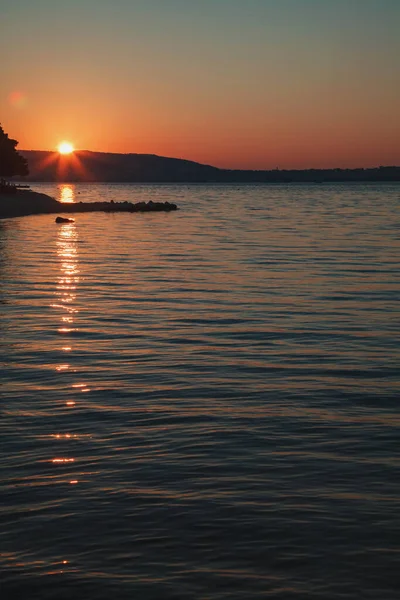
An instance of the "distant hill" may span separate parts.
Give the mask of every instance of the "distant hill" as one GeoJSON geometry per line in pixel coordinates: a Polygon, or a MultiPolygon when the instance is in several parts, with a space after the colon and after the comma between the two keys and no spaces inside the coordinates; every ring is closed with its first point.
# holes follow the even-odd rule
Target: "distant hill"
{"type": "Polygon", "coordinates": [[[65,181],[76,182],[81,181],[96,182],[197,182],[220,181],[220,169],[186,160],[143,154],[120,154],[85,151],[77,151],[70,155],[60,155],[56,153],[41,151],[19,151],[28,161],[30,173],[26,181],[65,181]]]}
{"type": "Polygon", "coordinates": [[[201,164],[192,161],[146,154],[123,154],[77,151],[71,155],[60,155],[54,152],[29,150],[19,152],[27,159],[30,173],[26,181],[102,182],[167,183],[280,183],[311,182],[315,183],[349,181],[400,181],[400,167],[393,166],[364,169],[320,169],[298,170],[229,170],[201,164]]]}

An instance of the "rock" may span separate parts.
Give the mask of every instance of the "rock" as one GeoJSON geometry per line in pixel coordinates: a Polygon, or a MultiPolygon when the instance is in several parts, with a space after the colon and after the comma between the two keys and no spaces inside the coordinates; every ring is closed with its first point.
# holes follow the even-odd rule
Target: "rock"
{"type": "Polygon", "coordinates": [[[73,223],[74,221],[74,219],[65,218],[58,216],[55,220],[56,223],[73,223]]]}
{"type": "Polygon", "coordinates": [[[25,189],[17,189],[15,193],[7,194],[0,194],[0,219],[7,218],[19,217],[28,215],[63,212],[62,205],[54,199],[44,194],[25,189]]]}
{"type": "MultiPolygon", "coordinates": [[[[65,213],[100,212],[127,212],[131,213],[144,212],[173,211],[178,209],[176,204],[168,202],[155,202],[151,201],[147,202],[142,201],[134,204],[127,201],[123,202],[97,202],[89,203],[80,201],[76,203],[61,203],[47,195],[30,190],[18,189],[13,193],[0,193],[0,219],[7,218],[18,217],[36,214],[56,214],[60,212],[65,213]]],[[[73,222],[73,220],[60,217],[56,219],[56,223],[64,223],[73,222]]]]}

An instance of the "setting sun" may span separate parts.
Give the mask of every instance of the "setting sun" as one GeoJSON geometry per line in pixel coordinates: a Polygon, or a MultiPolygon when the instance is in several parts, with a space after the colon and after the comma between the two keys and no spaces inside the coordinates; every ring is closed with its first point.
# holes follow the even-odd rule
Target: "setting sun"
{"type": "Polygon", "coordinates": [[[69,154],[73,152],[74,150],[74,148],[72,144],[68,142],[64,141],[66,142],[63,142],[58,145],[58,149],[59,153],[64,154],[69,154]]]}

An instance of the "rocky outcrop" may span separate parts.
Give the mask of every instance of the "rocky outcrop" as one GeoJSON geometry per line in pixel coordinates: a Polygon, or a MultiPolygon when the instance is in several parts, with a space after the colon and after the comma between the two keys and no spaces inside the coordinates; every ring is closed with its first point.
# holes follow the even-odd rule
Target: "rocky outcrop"
{"type": "Polygon", "coordinates": [[[62,208],[61,211],[65,213],[94,212],[98,211],[107,212],[149,212],[170,211],[177,210],[177,205],[169,202],[154,202],[150,200],[149,202],[140,202],[136,203],[124,202],[117,203],[113,201],[109,202],[101,202],[85,203],[83,202],[67,204],[61,204],[62,208]]]}
{"type": "Polygon", "coordinates": [[[64,212],[60,207],[60,203],[45,194],[40,193],[29,190],[20,190],[18,189],[11,194],[0,194],[0,218],[16,217],[34,214],[49,213],[64,212]]]}
{"type": "Polygon", "coordinates": [[[66,218],[58,216],[55,220],[56,223],[73,223],[74,221],[74,219],[66,218]]]}
{"type": "Polygon", "coordinates": [[[59,202],[47,195],[29,190],[23,190],[19,189],[11,194],[0,194],[0,218],[7,218],[38,214],[97,212],[155,212],[162,211],[167,212],[177,210],[177,205],[169,202],[143,202],[135,203],[125,202],[117,203],[113,201],[88,203],[83,202],[67,204],[59,202]]]}

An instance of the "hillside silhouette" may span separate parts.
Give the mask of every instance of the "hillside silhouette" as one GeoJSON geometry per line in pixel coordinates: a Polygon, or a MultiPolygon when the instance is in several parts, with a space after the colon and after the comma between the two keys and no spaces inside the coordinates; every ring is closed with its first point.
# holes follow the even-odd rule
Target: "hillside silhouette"
{"type": "Polygon", "coordinates": [[[24,179],[28,181],[101,182],[162,183],[296,183],[305,182],[312,183],[358,181],[400,181],[400,167],[391,166],[363,169],[319,169],[297,170],[235,170],[223,169],[182,159],[170,158],[147,154],[125,154],[77,151],[70,155],[60,155],[56,152],[27,150],[19,152],[27,160],[29,168],[29,176],[24,179]]]}

